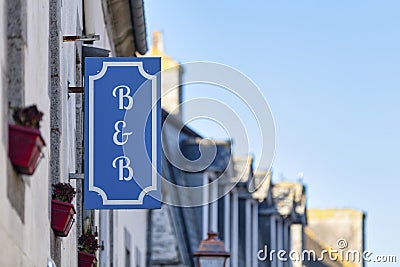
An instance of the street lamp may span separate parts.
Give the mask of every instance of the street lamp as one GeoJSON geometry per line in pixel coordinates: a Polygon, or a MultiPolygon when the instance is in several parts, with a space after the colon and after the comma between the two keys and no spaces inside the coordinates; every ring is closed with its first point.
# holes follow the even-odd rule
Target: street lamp
{"type": "Polygon", "coordinates": [[[198,250],[194,254],[197,259],[197,263],[198,267],[225,267],[226,260],[230,257],[230,252],[225,251],[225,247],[224,242],[218,239],[218,233],[214,232],[209,232],[207,240],[202,240],[199,245],[198,250]]]}

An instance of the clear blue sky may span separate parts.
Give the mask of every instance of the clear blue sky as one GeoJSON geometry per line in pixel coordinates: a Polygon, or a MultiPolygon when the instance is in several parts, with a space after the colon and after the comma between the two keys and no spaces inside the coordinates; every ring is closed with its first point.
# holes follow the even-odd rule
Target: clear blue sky
{"type": "MultiPolygon", "coordinates": [[[[277,144],[276,157],[273,165],[276,181],[281,175],[293,180],[299,172],[304,173],[304,181],[308,186],[309,208],[348,207],[364,210],[367,214],[367,248],[378,254],[396,254],[400,259],[400,213],[397,209],[399,205],[400,169],[400,1],[378,0],[328,1],[312,0],[298,1],[204,1],[149,0],[145,2],[147,27],[149,38],[154,30],[163,30],[165,51],[178,62],[199,61],[214,61],[234,67],[248,76],[259,86],[269,103],[276,122],[277,144]]],[[[218,129],[208,127],[197,130],[206,136],[219,137],[218,129]]],[[[196,98],[199,94],[194,90],[186,90],[185,99],[196,98]]],[[[370,264],[367,266],[395,266],[396,264],[370,264]]]]}

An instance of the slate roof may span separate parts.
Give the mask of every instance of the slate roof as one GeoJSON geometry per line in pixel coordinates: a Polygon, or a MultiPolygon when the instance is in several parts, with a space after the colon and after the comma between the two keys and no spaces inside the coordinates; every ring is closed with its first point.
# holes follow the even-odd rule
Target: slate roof
{"type": "MultiPolygon", "coordinates": [[[[150,211],[152,220],[149,229],[149,233],[150,239],[148,260],[149,266],[194,267],[194,260],[192,256],[196,250],[202,238],[202,212],[201,207],[184,208],[177,206],[172,206],[164,204],[161,211],[156,210],[150,211]],[[165,246],[169,247],[163,251],[165,246]]],[[[163,155],[162,158],[162,174],[165,179],[172,183],[185,186],[196,186],[196,183],[203,183],[203,178],[202,173],[196,174],[183,171],[176,167],[163,155]]],[[[182,123],[177,120],[168,120],[168,127],[172,127],[176,129],[181,129],[180,134],[180,140],[188,144],[198,144],[202,137],[186,126],[182,128],[182,123]]],[[[164,188],[163,197],[169,198],[174,203],[181,203],[182,199],[186,201],[190,200],[191,196],[185,195],[183,191],[178,194],[175,192],[166,192],[164,188]]],[[[229,144],[229,153],[216,153],[221,157],[230,157],[230,142],[229,144]]],[[[169,143],[165,141],[163,149],[170,150],[169,143]]],[[[168,113],[163,110],[163,121],[168,117],[168,113]]],[[[221,145],[226,146],[227,142],[216,142],[221,145]]],[[[194,153],[190,149],[189,153],[194,153]]]]}
{"type": "Polygon", "coordinates": [[[194,171],[200,166],[206,167],[201,171],[210,171],[219,173],[223,173],[227,169],[231,156],[231,142],[228,140],[213,140],[198,138],[191,138],[181,141],[181,150],[183,155],[188,159],[192,161],[192,164],[188,162],[188,165],[184,166],[187,169],[194,171]]]}

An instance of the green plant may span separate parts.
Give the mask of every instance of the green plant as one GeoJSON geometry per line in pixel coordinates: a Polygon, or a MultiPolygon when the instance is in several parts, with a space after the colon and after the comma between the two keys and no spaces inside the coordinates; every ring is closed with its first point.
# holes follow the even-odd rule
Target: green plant
{"type": "Polygon", "coordinates": [[[95,254],[96,252],[99,248],[98,240],[97,240],[96,236],[89,232],[80,236],[78,240],[78,244],[79,250],[90,254],[95,254]]]}
{"type": "Polygon", "coordinates": [[[38,110],[36,105],[33,105],[28,107],[22,108],[16,107],[18,108],[14,108],[13,115],[14,116],[12,116],[14,120],[16,125],[18,125],[31,128],[38,129],[40,128],[40,122],[43,116],[42,112],[38,110]]]}
{"type": "Polygon", "coordinates": [[[57,184],[52,184],[52,189],[53,187],[52,194],[52,199],[59,200],[59,201],[71,203],[76,193],[75,189],[68,183],[55,183],[57,184]]]}

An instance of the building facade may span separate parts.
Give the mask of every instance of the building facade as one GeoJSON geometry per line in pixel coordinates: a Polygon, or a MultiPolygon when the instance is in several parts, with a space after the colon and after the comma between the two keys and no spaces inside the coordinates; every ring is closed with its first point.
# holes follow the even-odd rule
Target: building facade
{"type": "Polygon", "coordinates": [[[147,211],[126,212],[122,211],[94,211],[84,210],[82,190],[83,158],[83,101],[82,92],[85,56],[134,56],[147,53],[147,45],[143,1],[114,1],[110,0],[98,1],[63,1],[59,0],[35,1],[0,1],[0,12],[2,19],[0,30],[1,98],[1,142],[0,165],[3,172],[1,180],[0,209],[3,215],[0,219],[0,240],[5,243],[0,256],[0,266],[73,266],[77,266],[78,248],[77,239],[84,232],[96,233],[102,246],[97,255],[100,266],[146,266],[146,251],[147,211]],[[8,125],[13,124],[12,111],[17,107],[25,107],[34,104],[44,113],[40,131],[46,146],[41,152],[42,156],[33,175],[21,175],[13,167],[7,154],[14,152],[8,146],[9,133],[8,125]],[[67,237],[57,237],[51,228],[51,185],[58,182],[69,183],[76,188],[77,194],[73,202],[76,212],[74,223],[67,237]]]}
{"type": "Polygon", "coordinates": [[[321,212],[313,211],[307,214],[305,186],[299,182],[273,182],[273,170],[253,171],[253,157],[246,155],[233,155],[232,140],[213,140],[200,135],[182,123],[184,110],[182,106],[184,71],[183,67],[164,52],[161,32],[154,33],[152,46],[148,52],[144,6],[142,0],[86,0],[14,1],[0,0],[0,16],[3,20],[0,29],[0,63],[1,69],[0,136],[0,240],[3,245],[0,251],[0,266],[46,266],[69,267],[78,266],[78,238],[84,233],[90,232],[97,235],[100,247],[96,254],[99,267],[133,266],[137,267],[156,266],[196,267],[194,255],[201,240],[205,239],[208,232],[218,232],[231,256],[226,263],[231,267],[286,267],[315,266],[307,262],[281,261],[273,257],[262,259],[260,252],[267,246],[268,250],[302,250],[308,245],[331,244],[339,233],[329,235],[325,230],[337,228],[334,222],[338,222],[356,248],[364,247],[363,235],[350,235],[348,228],[349,222],[356,222],[357,229],[363,229],[364,217],[344,212],[332,219],[320,220],[321,212]],[[137,57],[141,56],[162,57],[162,141],[163,145],[162,164],[163,206],[158,210],[85,210],[83,201],[84,115],[83,81],[86,57],[137,57]],[[25,175],[17,172],[10,161],[9,124],[13,124],[12,112],[15,108],[28,106],[34,104],[44,113],[40,131],[46,146],[41,152],[41,158],[33,175],[25,175]],[[51,228],[51,207],[52,183],[69,183],[78,191],[73,201],[76,212],[75,220],[67,237],[58,237],[51,228]],[[207,153],[215,150],[215,158],[206,164],[198,160],[200,151],[207,153]],[[325,236],[325,240],[316,240],[311,232],[325,236]]]}
{"type": "Polygon", "coordinates": [[[321,262],[309,261],[306,266],[337,266],[360,267],[366,266],[362,256],[365,249],[365,222],[366,214],[361,211],[353,209],[311,209],[307,211],[308,223],[305,233],[305,245],[306,249],[316,251],[316,255],[321,255],[322,251],[339,251],[335,254],[333,253],[330,257],[326,254],[321,262]]]}

